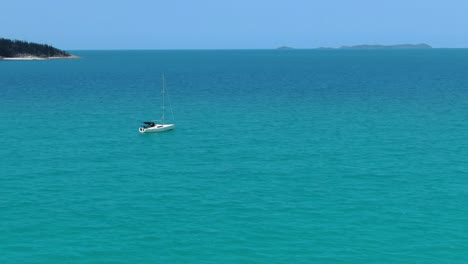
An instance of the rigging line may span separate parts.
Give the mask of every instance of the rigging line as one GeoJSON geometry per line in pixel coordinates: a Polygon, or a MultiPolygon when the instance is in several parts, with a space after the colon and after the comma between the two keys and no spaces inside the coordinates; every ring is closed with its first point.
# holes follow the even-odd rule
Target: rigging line
{"type": "Polygon", "coordinates": [[[167,90],[167,86],[166,89],[167,98],[169,103],[172,119],[172,120],[175,124],[175,120],[173,112],[170,98],[169,93],[167,90]]]}
{"type": "Polygon", "coordinates": [[[166,90],[165,76],[163,72],[162,77],[162,87],[163,85],[162,90],[162,123],[164,126],[165,120],[165,88],[166,90]]]}

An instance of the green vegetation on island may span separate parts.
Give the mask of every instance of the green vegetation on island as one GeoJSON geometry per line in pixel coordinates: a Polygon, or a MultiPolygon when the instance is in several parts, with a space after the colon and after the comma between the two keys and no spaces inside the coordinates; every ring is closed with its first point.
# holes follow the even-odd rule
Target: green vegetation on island
{"type": "Polygon", "coordinates": [[[28,58],[32,59],[37,58],[37,59],[58,58],[71,58],[75,57],[67,52],[56,48],[46,44],[39,44],[25,41],[5,39],[6,38],[0,38],[0,59],[5,58],[28,58]]]}

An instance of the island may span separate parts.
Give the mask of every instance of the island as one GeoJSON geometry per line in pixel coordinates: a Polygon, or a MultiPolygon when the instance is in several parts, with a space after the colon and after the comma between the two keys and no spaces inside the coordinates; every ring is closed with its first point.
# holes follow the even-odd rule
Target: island
{"type": "Polygon", "coordinates": [[[286,46],[282,46],[275,49],[280,50],[290,50],[294,49],[294,48],[286,46]]]}
{"type": "Polygon", "coordinates": [[[79,58],[65,51],[56,48],[46,44],[41,44],[18,40],[12,40],[4,38],[0,38],[0,60],[41,60],[52,59],[79,58]]]}
{"type": "Polygon", "coordinates": [[[320,49],[357,49],[361,50],[378,49],[429,49],[433,48],[430,45],[423,43],[419,44],[407,44],[387,45],[371,45],[363,44],[365,45],[346,46],[342,46],[338,48],[333,48],[325,47],[317,48],[320,49]]]}

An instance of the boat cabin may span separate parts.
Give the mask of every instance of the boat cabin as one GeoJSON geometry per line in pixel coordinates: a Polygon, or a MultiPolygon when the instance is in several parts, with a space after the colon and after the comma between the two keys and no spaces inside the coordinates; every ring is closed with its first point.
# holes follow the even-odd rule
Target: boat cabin
{"type": "Polygon", "coordinates": [[[143,128],[147,128],[154,127],[156,124],[153,122],[142,122],[146,125],[143,126],[143,128]]]}

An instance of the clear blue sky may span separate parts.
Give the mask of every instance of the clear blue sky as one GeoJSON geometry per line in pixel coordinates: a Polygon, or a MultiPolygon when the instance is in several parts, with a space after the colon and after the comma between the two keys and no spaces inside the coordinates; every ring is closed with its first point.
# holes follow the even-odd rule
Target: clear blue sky
{"type": "Polygon", "coordinates": [[[437,47],[468,47],[468,0],[324,0],[320,1],[310,0],[143,0],[11,0],[1,2],[0,19],[0,37],[19,39],[50,44],[65,49],[226,49],[273,48],[283,45],[301,48],[363,44],[427,43],[437,47]]]}

